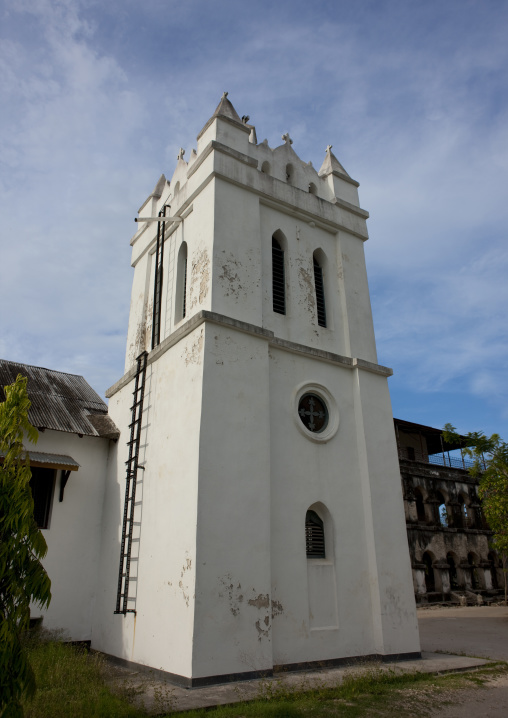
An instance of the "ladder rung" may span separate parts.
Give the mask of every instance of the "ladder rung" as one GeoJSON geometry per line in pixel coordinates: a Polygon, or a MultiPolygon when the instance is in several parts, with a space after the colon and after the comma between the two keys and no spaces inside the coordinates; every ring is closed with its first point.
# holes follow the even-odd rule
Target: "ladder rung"
{"type": "MultiPolygon", "coordinates": [[[[147,361],[148,352],[144,351],[137,359],[137,366],[133,396],[133,403],[131,407],[130,439],[126,442],[129,449],[129,458],[126,462],[126,491],[123,518],[119,575],[116,609],[115,613],[124,613],[131,612],[136,613],[135,609],[127,609],[126,602],[136,600],[128,597],[129,583],[138,579],[130,576],[131,562],[139,560],[131,556],[133,542],[140,539],[133,539],[133,528],[140,525],[140,521],[134,521],[133,513],[134,507],[141,504],[135,500],[135,495],[137,475],[137,469],[145,467],[137,465],[140,447],[140,436],[142,423],[147,361]],[[122,603],[123,609],[119,610],[122,603]],[[129,517],[129,505],[131,514],[129,517]]],[[[160,283],[160,278],[156,273],[156,283],[160,283]]]]}

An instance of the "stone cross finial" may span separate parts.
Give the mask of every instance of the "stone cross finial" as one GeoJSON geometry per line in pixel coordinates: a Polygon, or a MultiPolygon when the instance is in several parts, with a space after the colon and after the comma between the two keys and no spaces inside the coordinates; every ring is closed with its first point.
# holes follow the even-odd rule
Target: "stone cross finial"
{"type": "Polygon", "coordinates": [[[333,147],[332,145],[328,145],[326,148],[326,152],[329,152],[327,153],[331,152],[332,147],[333,147]]]}
{"type": "Polygon", "coordinates": [[[227,98],[228,94],[228,92],[226,91],[224,91],[221,99],[224,100],[227,98]]]}
{"type": "Polygon", "coordinates": [[[283,133],[282,138],[286,144],[293,144],[293,142],[288,132],[284,134],[283,133]]]}
{"type": "Polygon", "coordinates": [[[177,160],[183,159],[184,153],[185,155],[185,150],[182,148],[181,147],[177,156],[177,160]]]}

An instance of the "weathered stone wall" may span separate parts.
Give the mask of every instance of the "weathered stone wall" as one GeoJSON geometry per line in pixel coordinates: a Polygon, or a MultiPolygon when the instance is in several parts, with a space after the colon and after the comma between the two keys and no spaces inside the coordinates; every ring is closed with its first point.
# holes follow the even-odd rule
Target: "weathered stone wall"
{"type": "MultiPolygon", "coordinates": [[[[451,593],[472,591],[479,593],[490,591],[502,583],[498,558],[489,546],[492,534],[483,516],[477,491],[479,482],[464,470],[399,458],[400,465],[409,550],[413,573],[413,582],[417,601],[438,600],[449,597],[451,593]]],[[[399,444],[407,446],[402,437],[399,444]]]]}

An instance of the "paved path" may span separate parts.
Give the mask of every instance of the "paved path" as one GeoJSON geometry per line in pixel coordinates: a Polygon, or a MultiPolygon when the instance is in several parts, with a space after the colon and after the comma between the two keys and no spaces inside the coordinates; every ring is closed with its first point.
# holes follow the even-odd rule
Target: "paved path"
{"type": "Polygon", "coordinates": [[[171,710],[188,710],[235,703],[256,698],[269,691],[272,684],[277,691],[277,684],[282,684],[289,689],[304,690],[316,687],[332,687],[340,684],[345,673],[362,672],[369,669],[386,671],[391,670],[406,672],[418,671],[430,673],[457,672],[471,670],[488,664],[488,660],[458,656],[450,656],[432,653],[424,653],[421,660],[392,663],[370,663],[349,668],[334,668],[315,671],[281,674],[273,678],[188,689],[172,685],[157,678],[151,678],[149,673],[133,671],[115,666],[111,668],[108,682],[113,685],[117,680],[123,684],[127,682],[138,695],[138,701],[149,711],[157,714],[171,710]]]}
{"type": "Polygon", "coordinates": [[[508,661],[508,607],[502,606],[489,607],[485,606],[471,607],[428,609],[418,611],[421,645],[423,651],[444,651],[450,653],[464,654],[508,661]]]}

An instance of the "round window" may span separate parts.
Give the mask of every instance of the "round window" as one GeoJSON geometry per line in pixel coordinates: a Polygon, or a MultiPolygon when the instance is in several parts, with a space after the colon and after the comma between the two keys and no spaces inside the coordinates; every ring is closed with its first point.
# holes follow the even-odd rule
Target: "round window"
{"type": "Polygon", "coordinates": [[[329,417],[327,407],[322,398],[313,393],[306,393],[299,399],[298,411],[301,421],[308,430],[314,433],[320,433],[324,431],[328,424],[329,417]]]}

